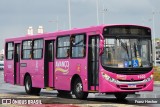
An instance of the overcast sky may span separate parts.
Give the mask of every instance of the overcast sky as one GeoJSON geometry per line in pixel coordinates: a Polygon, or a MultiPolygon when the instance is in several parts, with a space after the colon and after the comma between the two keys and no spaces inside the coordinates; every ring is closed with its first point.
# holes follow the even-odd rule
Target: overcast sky
{"type": "MultiPolygon", "coordinates": [[[[39,25],[43,25],[45,32],[52,32],[56,30],[56,23],[51,22],[57,19],[58,16],[59,22],[59,29],[69,29],[68,24],[68,0],[0,0],[0,38],[1,36],[0,43],[0,49],[4,48],[3,47],[5,37],[6,38],[24,36],[27,32],[27,28],[32,25],[36,34],[37,30],[37,29],[39,25]]],[[[103,23],[102,18],[102,12],[101,12],[103,5],[106,10],[107,8],[107,12],[105,14],[105,21],[104,19],[105,24],[138,24],[153,27],[153,11],[155,11],[155,25],[154,23],[156,37],[160,37],[160,0],[99,0],[99,20],[101,25],[103,23]]],[[[71,16],[72,28],[79,28],[97,25],[96,12],[96,0],[71,0],[71,16]]]]}

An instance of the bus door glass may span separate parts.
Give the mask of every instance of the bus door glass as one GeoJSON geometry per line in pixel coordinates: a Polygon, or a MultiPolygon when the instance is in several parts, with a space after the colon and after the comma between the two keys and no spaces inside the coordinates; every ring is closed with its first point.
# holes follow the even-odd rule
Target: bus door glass
{"type": "Polygon", "coordinates": [[[15,74],[14,79],[14,83],[16,84],[20,84],[20,45],[18,42],[16,45],[15,43],[15,48],[14,61],[14,76],[15,74]]]}
{"type": "Polygon", "coordinates": [[[99,59],[98,55],[99,57],[99,36],[93,36],[89,37],[89,43],[88,58],[88,82],[89,86],[88,84],[89,87],[88,87],[90,91],[92,89],[93,90],[93,88],[90,88],[92,87],[90,86],[94,87],[94,90],[96,90],[96,86],[98,86],[98,73],[99,69],[98,71],[99,67],[98,66],[99,62],[98,57],[99,59]]]}
{"type": "Polygon", "coordinates": [[[48,40],[46,41],[45,42],[45,56],[44,67],[45,65],[44,78],[45,86],[48,87],[54,87],[54,72],[53,74],[54,70],[53,72],[54,68],[54,40],[48,40]]]}

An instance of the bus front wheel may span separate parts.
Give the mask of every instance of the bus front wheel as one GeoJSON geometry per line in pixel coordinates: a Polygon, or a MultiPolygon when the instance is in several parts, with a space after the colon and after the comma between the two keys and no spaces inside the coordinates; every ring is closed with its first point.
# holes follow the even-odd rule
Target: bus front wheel
{"type": "Polygon", "coordinates": [[[115,93],[115,96],[117,100],[124,100],[127,96],[129,94],[125,93],[115,93]]]}
{"type": "Polygon", "coordinates": [[[76,98],[81,99],[86,99],[88,95],[88,93],[87,92],[83,92],[83,85],[81,79],[76,79],[74,83],[73,92],[75,94],[76,98]]]}
{"type": "Polygon", "coordinates": [[[30,76],[27,76],[25,79],[25,89],[26,93],[31,95],[32,94],[39,95],[39,94],[41,90],[41,88],[36,88],[32,87],[32,81],[30,76]]]}

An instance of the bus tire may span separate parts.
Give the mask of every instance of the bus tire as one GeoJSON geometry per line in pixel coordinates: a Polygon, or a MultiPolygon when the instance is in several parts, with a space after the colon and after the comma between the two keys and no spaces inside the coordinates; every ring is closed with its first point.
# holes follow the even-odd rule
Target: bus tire
{"type": "Polygon", "coordinates": [[[31,95],[32,94],[39,95],[39,94],[41,90],[41,88],[33,88],[32,85],[32,81],[30,76],[27,76],[25,79],[25,90],[27,94],[31,95]]]}
{"type": "Polygon", "coordinates": [[[115,96],[117,100],[124,100],[127,96],[129,94],[125,93],[115,93],[115,96]]]}
{"type": "Polygon", "coordinates": [[[27,94],[33,94],[33,90],[34,92],[32,85],[32,81],[30,76],[27,76],[25,79],[25,90],[27,94]]]}
{"type": "Polygon", "coordinates": [[[88,95],[88,93],[87,92],[83,92],[83,85],[81,79],[80,80],[79,78],[75,80],[73,88],[73,92],[75,95],[77,99],[86,99],[88,95]]]}

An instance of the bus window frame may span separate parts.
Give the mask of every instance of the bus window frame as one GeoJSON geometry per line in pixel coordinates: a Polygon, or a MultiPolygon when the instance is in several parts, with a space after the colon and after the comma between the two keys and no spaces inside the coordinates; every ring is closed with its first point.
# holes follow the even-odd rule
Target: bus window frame
{"type": "Polygon", "coordinates": [[[43,53],[44,47],[44,39],[42,38],[35,38],[37,39],[33,39],[32,42],[32,55],[31,56],[33,57],[30,57],[34,60],[39,60],[43,59],[44,51],[43,53]],[[41,48],[38,48],[34,49],[34,41],[36,41],[37,40],[42,40],[43,42],[43,47],[41,48]],[[42,52],[41,57],[42,58],[34,58],[34,53],[33,52],[34,50],[38,50],[41,49],[42,52]]]}
{"type": "Polygon", "coordinates": [[[71,38],[70,34],[66,34],[68,35],[62,35],[57,37],[56,40],[56,59],[66,59],[70,58],[71,49],[70,42],[70,38],[71,38]],[[58,57],[58,49],[60,48],[64,48],[65,47],[69,47],[69,56],[67,57],[58,57]],[[64,37],[69,37],[69,46],[58,47],[58,40],[59,38],[63,38],[64,37]]]}
{"type": "Polygon", "coordinates": [[[12,41],[8,42],[6,42],[5,51],[5,56],[6,60],[13,60],[14,58],[14,42],[12,41]],[[8,50],[8,43],[12,43],[13,46],[13,50],[8,50]],[[8,59],[8,51],[12,51],[12,59],[8,59]]]}
{"type": "MultiPolygon", "coordinates": [[[[150,72],[152,70],[153,66],[148,67],[144,68],[145,67],[141,68],[132,68],[134,67],[130,68],[117,68],[119,67],[116,68],[104,66],[102,63],[102,55],[100,58],[101,64],[104,69],[113,73],[121,74],[130,75],[135,75],[139,74],[146,73],[150,72]]],[[[140,37],[136,36],[134,36],[130,35],[133,36],[129,38],[132,39],[140,39],[138,38],[143,39],[149,39],[151,42],[151,37],[147,36],[140,37]]],[[[110,37],[112,36],[106,36],[107,39],[115,39],[120,37],[116,35],[114,36],[110,37]]],[[[120,36],[122,40],[123,39],[128,39],[129,36],[120,36]]],[[[152,46],[151,47],[150,51],[152,51],[152,46]]],[[[153,58],[149,59],[152,60],[152,59],[153,58]]],[[[152,45],[152,42],[151,44],[152,45]]]]}
{"type": "Polygon", "coordinates": [[[85,52],[84,51],[84,56],[80,57],[73,57],[72,54],[72,46],[73,48],[71,41],[70,44],[70,58],[73,59],[82,59],[86,57],[86,43],[87,39],[86,41],[87,38],[86,33],[78,33],[76,34],[72,34],[70,38],[71,39],[74,35],[74,37],[82,35],[84,36],[84,42],[83,40],[84,45],[83,43],[84,46],[74,46],[77,47],[83,47],[85,52]]]}
{"type": "MultiPolygon", "coordinates": [[[[52,39],[52,40],[47,40],[47,41],[52,41],[50,43],[54,43],[52,44],[53,47],[52,47],[53,49],[51,50],[51,54],[53,54],[52,57],[50,55],[48,55],[48,57],[49,59],[48,59],[49,62],[54,62],[55,59],[54,58],[55,57],[55,40],[52,39]]],[[[45,41],[45,50],[46,50],[46,41],[45,41]]],[[[48,49],[47,50],[48,50],[47,52],[49,51],[49,45],[47,46],[48,49]]],[[[44,57],[45,57],[45,54],[44,57]]],[[[46,51],[45,51],[46,52],[46,51]]],[[[50,53],[49,54],[50,54],[50,53]]]]}
{"type": "Polygon", "coordinates": [[[33,40],[31,39],[25,39],[27,40],[22,40],[21,55],[21,59],[24,60],[31,60],[32,58],[33,45],[33,40]],[[25,42],[26,41],[31,41],[32,42],[31,45],[31,49],[23,49],[23,42],[25,42]],[[31,50],[31,54],[30,52],[31,56],[30,58],[23,58],[23,50],[31,50]]]}

